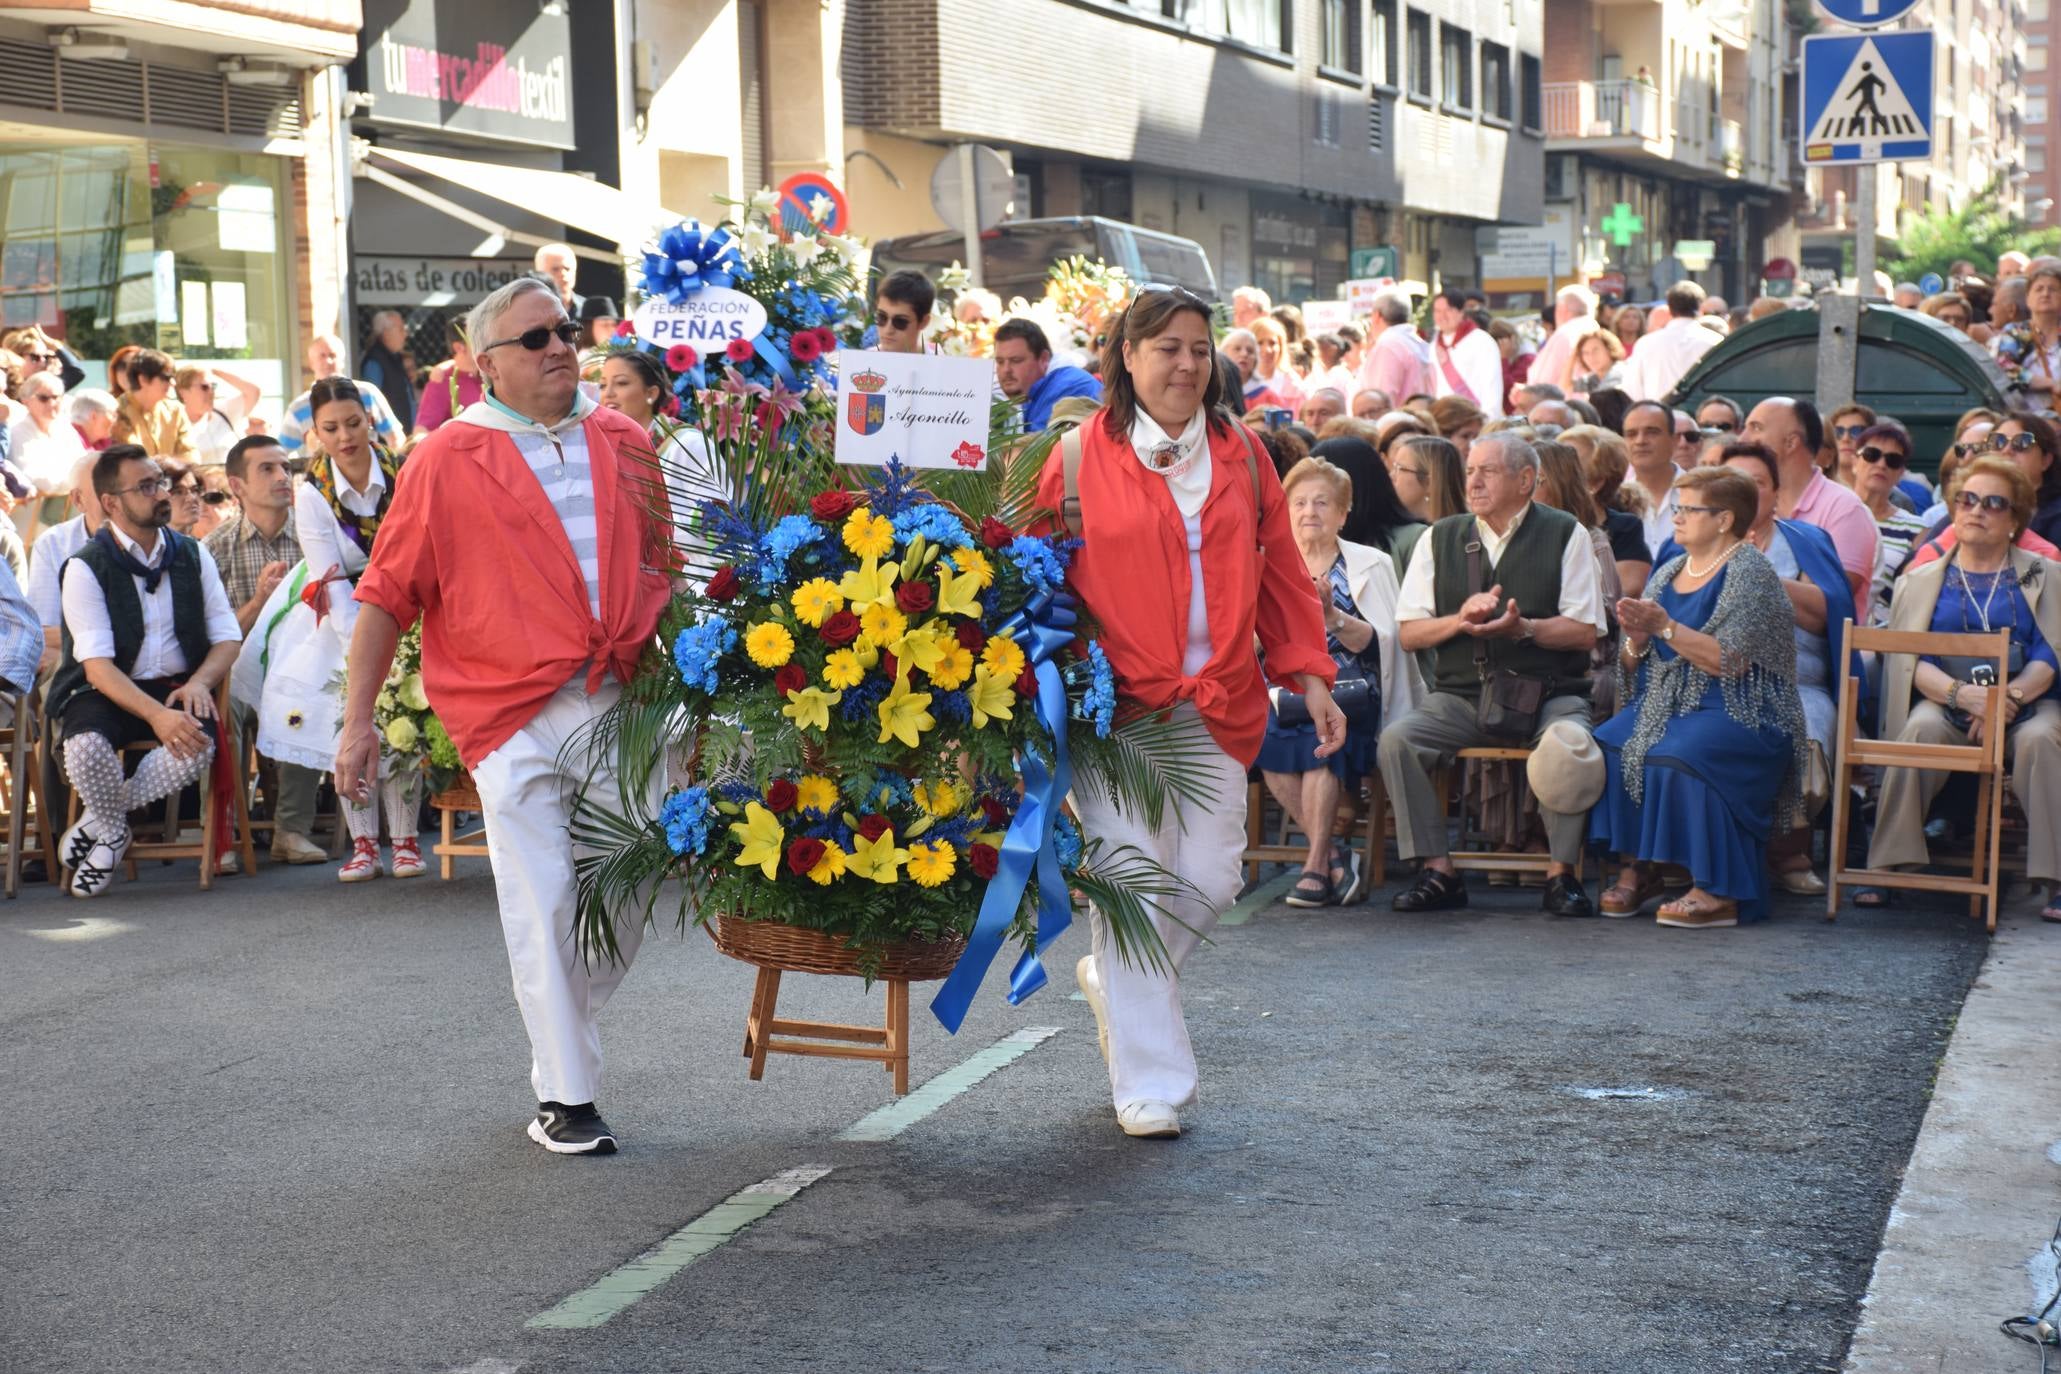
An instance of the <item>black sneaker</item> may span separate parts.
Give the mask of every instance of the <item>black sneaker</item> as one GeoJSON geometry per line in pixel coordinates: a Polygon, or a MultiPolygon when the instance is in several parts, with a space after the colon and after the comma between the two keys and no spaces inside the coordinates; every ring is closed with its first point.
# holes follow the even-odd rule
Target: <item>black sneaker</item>
{"type": "Polygon", "coordinates": [[[527,1132],[531,1139],[551,1152],[562,1154],[611,1154],[617,1150],[616,1138],[591,1102],[570,1106],[554,1102],[541,1102],[535,1119],[528,1125],[527,1132]]]}

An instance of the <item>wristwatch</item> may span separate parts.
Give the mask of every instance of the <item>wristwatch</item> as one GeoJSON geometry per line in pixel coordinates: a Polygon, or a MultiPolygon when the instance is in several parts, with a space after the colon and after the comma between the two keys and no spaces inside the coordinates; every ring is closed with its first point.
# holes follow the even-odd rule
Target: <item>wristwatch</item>
{"type": "Polygon", "coordinates": [[[1659,638],[1664,642],[1671,644],[1675,636],[1676,624],[1671,618],[1666,626],[1660,631],[1659,638]]]}
{"type": "Polygon", "coordinates": [[[2023,705],[2025,699],[2024,689],[2014,685],[2007,688],[2007,694],[2012,702],[2023,705]]]}
{"type": "Polygon", "coordinates": [[[1521,643],[1529,643],[1533,641],[1536,631],[1535,623],[1529,619],[1520,617],[1517,626],[1518,638],[1521,643]]]}

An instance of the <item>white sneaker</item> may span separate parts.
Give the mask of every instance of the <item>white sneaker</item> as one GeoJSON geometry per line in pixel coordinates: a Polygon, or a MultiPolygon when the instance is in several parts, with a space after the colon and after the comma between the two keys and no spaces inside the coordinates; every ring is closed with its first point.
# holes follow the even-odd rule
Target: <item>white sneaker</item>
{"type": "Polygon", "coordinates": [[[130,842],[130,833],[125,829],[112,839],[96,839],[85,856],[74,869],[71,890],[75,897],[86,899],[99,895],[110,886],[130,842]]]}
{"type": "Polygon", "coordinates": [[[1095,967],[1093,955],[1081,957],[1076,966],[1077,983],[1095,1018],[1098,1035],[1098,1045],[1106,1065],[1110,1057],[1109,1036],[1106,1005],[1095,967]]]}
{"type": "Polygon", "coordinates": [[[1128,1104],[1118,1109],[1117,1115],[1120,1127],[1129,1136],[1143,1138],[1176,1138],[1182,1133],[1175,1108],[1166,1103],[1145,1101],[1128,1104]]]}
{"type": "Polygon", "coordinates": [[[57,849],[60,865],[68,869],[74,869],[84,860],[98,838],[88,827],[88,819],[83,816],[60,837],[57,849]]]}

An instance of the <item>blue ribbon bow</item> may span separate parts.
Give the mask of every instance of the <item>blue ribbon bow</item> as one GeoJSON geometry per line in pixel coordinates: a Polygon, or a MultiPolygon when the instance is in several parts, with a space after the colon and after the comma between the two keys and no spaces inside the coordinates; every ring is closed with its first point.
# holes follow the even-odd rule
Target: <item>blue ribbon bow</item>
{"type": "Polygon", "coordinates": [[[659,236],[655,250],[644,253],[643,267],[644,287],[648,294],[660,297],[678,306],[707,286],[728,287],[751,276],[731,235],[722,228],[706,229],[697,219],[669,227],[659,236]]]}
{"type": "Polygon", "coordinates": [[[1060,807],[1071,785],[1067,742],[1068,703],[1056,655],[1075,638],[1074,600],[1065,593],[1041,592],[1001,628],[1025,648],[1036,679],[1035,716],[1050,736],[1053,749],[1049,763],[1032,748],[1022,751],[1023,798],[1002,843],[996,875],[991,879],[966,949],[931,1004],[931,1011],[948,1031],[956,1033],[1007,934],[1033,870],[1039,885],[1035,945],[1020,957],[1011,973],[1008,1001],[1016,1006],[1045,985],[1047,978],[1039,956],[1072,924],[1070,894],[1053,838],[1060,807]]]}

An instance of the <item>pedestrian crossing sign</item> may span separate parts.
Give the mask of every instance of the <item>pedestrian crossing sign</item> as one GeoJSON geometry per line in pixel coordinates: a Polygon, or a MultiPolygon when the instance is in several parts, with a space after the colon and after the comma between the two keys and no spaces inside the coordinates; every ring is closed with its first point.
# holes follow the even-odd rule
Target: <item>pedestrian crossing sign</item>
{"type": "Polygon", "coordinates": [[[1802,158],[1806,164],[1861,163],[1929,159],[1932,154],[1934,35],[1929,31],[1877,32],[1869,34],[1814,35],[1803,39],[1803,111],[1802,158]]]}

